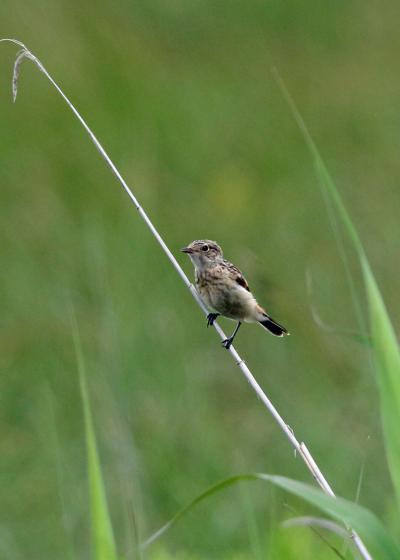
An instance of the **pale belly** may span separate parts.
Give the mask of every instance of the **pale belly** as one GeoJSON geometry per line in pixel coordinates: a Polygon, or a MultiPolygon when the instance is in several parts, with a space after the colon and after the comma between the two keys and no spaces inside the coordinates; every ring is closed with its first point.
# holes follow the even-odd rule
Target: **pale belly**
{"type": "Polygon", "coordinates": [[[210,310],[215,311],[226,317],[236,320],[245,321],[251,321],[254,307],[256,303],[252,295],[241,287],[221,285],[222,286],[214,285],[211,288],[207,283],[197,282],[196,288],[204,302],[210,310]]]}

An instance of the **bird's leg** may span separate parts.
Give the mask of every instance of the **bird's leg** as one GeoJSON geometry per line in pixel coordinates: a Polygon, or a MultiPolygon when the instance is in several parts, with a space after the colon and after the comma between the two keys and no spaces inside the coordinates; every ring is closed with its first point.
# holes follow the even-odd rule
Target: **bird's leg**
{"type": "Polygon", "coordinates": [[[241,325],[241,322],[239,321],[232,335],[223,341],[222,340],[222,344],[228,351],[234,339],[241,325]]]}
{"type": "Polygon", "coordinates": [[[220,314],[218,313],[209,313],[207,316],[207,328],[210,326],[212,326],[214,322],[220,314]]]}

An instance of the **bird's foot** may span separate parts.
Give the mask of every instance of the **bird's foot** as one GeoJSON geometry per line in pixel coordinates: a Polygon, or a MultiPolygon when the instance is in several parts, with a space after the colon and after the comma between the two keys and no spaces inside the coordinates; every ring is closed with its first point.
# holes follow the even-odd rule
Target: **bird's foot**
{"type": "Polygon", "coordinates": [[[212,326],[214,322],[220,314],[218,313],[209,313],[207,316],[207,328],[210,326],[212,326]]]}
{"type": "Polygon", "coordinates": [[[231,346],[233,341],[233,337],[230,337],[222,341],[222,344],[228,351],[230,347],[231,346]]]}

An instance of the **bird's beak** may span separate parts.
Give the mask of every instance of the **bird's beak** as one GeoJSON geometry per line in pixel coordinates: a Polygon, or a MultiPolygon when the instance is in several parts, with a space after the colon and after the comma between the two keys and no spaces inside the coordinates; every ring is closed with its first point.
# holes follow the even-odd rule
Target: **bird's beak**
{"type": "Polygon", "coordinates": [[[187,253],[188,254],[192,254],[194,250],[189,247],[185,247],[181,249],[181,252],[187,253]]]}

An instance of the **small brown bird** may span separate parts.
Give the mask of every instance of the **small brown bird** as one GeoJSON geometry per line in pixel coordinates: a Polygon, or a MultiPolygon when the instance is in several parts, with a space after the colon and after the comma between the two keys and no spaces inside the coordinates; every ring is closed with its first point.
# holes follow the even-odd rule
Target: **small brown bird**
{"type": "Polygon", "coordinates": [[[239,329],[242,322],[258,322],[274,336],[281,337],[289,334],[287,330],[268,315],[264,309],[259,305],[250,291],[248,284],[240,270],[231,263],[223,258],[221,247],[214,241],[208,240],[196,240],[180,251],[188,254],[195,267],[195,277],[196,289],[204,302],[211,312],[207,315],[207,326],[212,325],[218,316],[222,315],[238,322],[233,334],[222,342],[224,348],[229,349],[239,329]]]}

